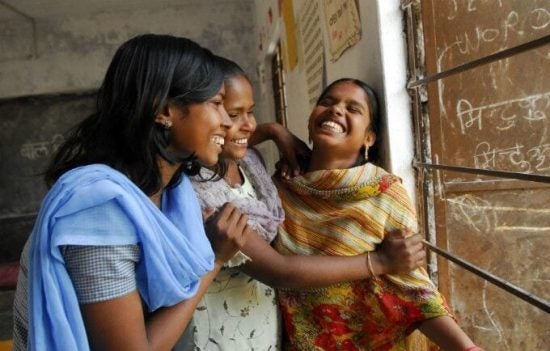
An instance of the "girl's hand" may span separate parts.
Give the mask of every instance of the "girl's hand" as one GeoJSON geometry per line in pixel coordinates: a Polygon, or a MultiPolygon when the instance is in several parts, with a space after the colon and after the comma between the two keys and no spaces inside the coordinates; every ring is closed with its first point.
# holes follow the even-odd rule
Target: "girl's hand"
{"type": "Polygon", "coordinates": [[[288,179],[302,174],[306,169],[311,155],[311,151],[305,142],[304,142],[293,134],[287,129],[281,126],[278,133],[276,134],[277,136],[274,140],[281,155],[278,168],[279,173],[282,177],[288,179]]]}
{"type": "Polygon", "coordinates": [[[411,235],[409,230],[403,229],[390,232],[386,235],[379,248],[371,254],[373,267],[376,274],[391,274],[408,272],[425,264],[426,257],[426,253],[423,245],[421,236],[419,234],[411,235]]]}
{"type": "Polygon", "coordinates": [[[290,132],[286,127],[278,123],[264,123],[258,125],[253,135],[249,140],[249,145],[252,146],[257,144],[266,140],[272,140],[276,145],[279,151],[281,159],[277,166],[278,174],[287,179],[299,175],[305,171],[311,152],[307,144],[290,132]]]}
{"type": "Polygon", "coordinates": [[[247,223],[248,219],[247,215],[241,213],[240,210],[231,203],[226,203],[217,211],[207,210],[203,212],[205,223],[205,229],[213,249],[216,256],[216,261],[223,264],[234,256],[234,255],[245,243],[250,230],[247,223]]]}

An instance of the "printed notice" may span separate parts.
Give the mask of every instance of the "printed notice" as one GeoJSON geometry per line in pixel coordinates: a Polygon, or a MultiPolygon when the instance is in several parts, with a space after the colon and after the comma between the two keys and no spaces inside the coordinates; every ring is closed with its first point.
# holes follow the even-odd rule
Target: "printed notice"
{"type": "Polygon", "coordinates": [[[324,3],[327,29],[328,29],[331,60],[333,63],[342,55],[344,51],[357,43],[361,37],[361,24],[358,11],[355,0],[325,0],[324,3]]]}
{"type": "Polygon", "coordinates": [[[305,1],[300,11],[300,30],[302,41],[303,59],[308,93],[309,105],[312,109],[323,88],[323,77],[325,65],[323,36],[320,12],[319,1],[305,1]]]}

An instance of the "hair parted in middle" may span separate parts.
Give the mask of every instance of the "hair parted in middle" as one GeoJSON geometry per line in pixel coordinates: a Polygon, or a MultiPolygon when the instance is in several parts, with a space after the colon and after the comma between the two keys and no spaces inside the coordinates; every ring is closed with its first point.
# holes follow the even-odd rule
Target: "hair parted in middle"
{"type": "Polygon", "coordinates": [[[368,162],[367,160],[373,163],[378,163],[380,157],[378,147],[380,140],[379,132],[380,128],[380,118],[379,103],[377,95],[371,86],[361,80],[353,78],[341,78],[334,81],[324,88],[316,102],[317,106],[328,92],[336,85],[347,82],[354,84],[363,90],[367,97],[366,101],[370,112],[370,121],[369,128],[377,137],[375,144],[369,148],[363,147],[360,152],[361,159],[359,161],[360,164],[368,162]]]}

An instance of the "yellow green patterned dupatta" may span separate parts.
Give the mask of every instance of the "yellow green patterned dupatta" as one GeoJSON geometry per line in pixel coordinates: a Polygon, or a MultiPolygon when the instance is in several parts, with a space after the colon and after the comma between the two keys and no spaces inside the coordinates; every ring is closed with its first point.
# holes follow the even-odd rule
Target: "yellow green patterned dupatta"
{"type": "Polygon", "coordinates": [[[345,255],[353,255],[374,249],[375,245],[381,242],[385,233],[398,228],[408,227],[415,231],[417,226],[413,208],[405,190],[402,186],[399,178],[370,163],[349,169],[345,169],[314,171],[293,179],[287,183],[278,185],[287,218],[282,228],[283,238],[287,236],[292,237],[292,242],[281,243],[290,250],[310,254],[345,255]]]}
{"type": "MultiPolygon", "coordinates": [[[[416,231],[417,224],[413,206],[399,178],[370,163],[349,169],[327,170],[311,172],[285,183],[277,183],[286,217],[274,244],[278,251],[285,254],[350,256],[374,250],[389,231],[406,227],[416,231]]],[[[423,269],[418,269],[406,274],[381,276],[375,279],[340,284],[323,289],[281,290],[279,296],[290,350],[309,350],[313,344],[319,350],[329,349],[392,350],[401,350],[405,348],[405,338],[422,320],[450,314],[445,302],[423,269]]]]}

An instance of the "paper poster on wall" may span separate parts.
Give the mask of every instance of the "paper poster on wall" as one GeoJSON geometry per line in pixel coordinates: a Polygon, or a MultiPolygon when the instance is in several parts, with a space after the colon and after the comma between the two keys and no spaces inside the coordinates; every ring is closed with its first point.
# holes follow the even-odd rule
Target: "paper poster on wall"
{"type": "Polygon", "coordinates": [[[300,31],[303,55],[302,54],[306,79],[309,106],[311,109],[314,105],[323,88],[323,81],[325,69],[325,63],[324,46],[319,2],[314,0],[304,2],[300,10],[300,31]]]}
{"type": "Polygon", "coordinates": [[[324,0],[324,11],[326,18],[327,31],[329,35],[329,45],[331,57],[331,61],[334,62],[342,55],[344,51],[357,43],[361,37],[361,24],[356,2],[355,0],[324,0]]]}
{"type": "Polygon", "coordinates": [[[285,71],[292,71],[296,66],[298,61],[297,48],[296,31],[296,27],[294,18],[293,1],[291,0],[280,0],[282,8],[282,17],[284,22],[285,30],[284,51],[284,66],[285,71]]]}

